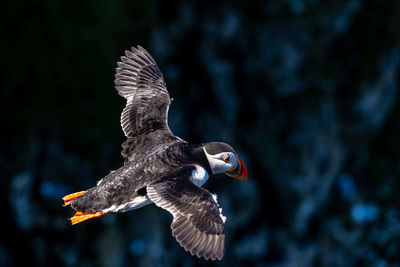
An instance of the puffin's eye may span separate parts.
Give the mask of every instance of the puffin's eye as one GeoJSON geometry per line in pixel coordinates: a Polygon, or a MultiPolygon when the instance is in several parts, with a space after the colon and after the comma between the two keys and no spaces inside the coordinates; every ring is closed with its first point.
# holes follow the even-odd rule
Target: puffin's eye
{"type": "Polygon", "coordinates": [[[230,156],[228,156],[223,160],[227,163],[230,161],[230,156]]]}

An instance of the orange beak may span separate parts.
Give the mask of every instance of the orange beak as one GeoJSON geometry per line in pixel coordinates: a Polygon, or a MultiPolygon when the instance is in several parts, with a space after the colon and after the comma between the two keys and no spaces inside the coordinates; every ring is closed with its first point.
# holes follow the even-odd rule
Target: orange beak
{"type": "Polygon", "coordinates": [[[229,176],[245,181],[247,180],[248,174],[246,166],[244,164],[238,156],[239,164],[238,163],[237,166],[226,172],[224,173],[227,174],[229,176]]]}

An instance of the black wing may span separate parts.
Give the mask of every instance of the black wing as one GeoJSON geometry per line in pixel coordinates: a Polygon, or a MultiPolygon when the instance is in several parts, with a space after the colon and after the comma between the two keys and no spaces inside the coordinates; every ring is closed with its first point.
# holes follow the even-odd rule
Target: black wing
{"type": "Polygon", "coordinates": [[[221,260],[225,251],[225,235],[223,226],[225,219],[222,215],[216,200],[210,192],[193,184],[190,180],[193,172],[193,168],[186,168],[173,175],[147,186],[147,195],[156,205],[170,212],[173,216],[173,220],[171,226],[172,230],[172,234],[185,250],[198,257],[202,257],[213,260],[217,259],[221,260]]]}
{"type": "Polygon", "coordinates": [[[175,139],[167,124],[168,109],[171,102],[164,80],[163,75],[151,55],[143,48],[138,45],[138,49],[133,47],[131,51],[125,51],[125,56],[120,57],[122,62],[118,62],[118,66],[115,77],[115,86],[119,94],[127,99],[127,104],[121,115],[121,125],[124,133],[128,140],[124,142],[123,147],[122,155],[129,161],[138,149],[136,148],[137,144],[148,143],[143,147],[155,146],[154,141],[161,142],[169,142],[175,139]]]}

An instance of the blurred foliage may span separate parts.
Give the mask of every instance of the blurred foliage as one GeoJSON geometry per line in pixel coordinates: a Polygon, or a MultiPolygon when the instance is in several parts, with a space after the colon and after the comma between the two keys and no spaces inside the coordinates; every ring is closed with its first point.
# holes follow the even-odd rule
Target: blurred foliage
{"type": "Polygon", "coordinates": [[[328,2],[315,0],[221,1],[215,3],[208,1],[92,1],[78,2],[54,1],[11,1],[4,3],[0,13],[1,54],[0,69],[0,118],[3,126],[0,134],[1,198],[3,205],[3,233],[0,240],[0,266],[186,266],[211,264],[188,255],[170,235],[170,214],[153,205],[123,214],[112,215],[71,228],[67,219],[73,212],[62,207],[61,196],[90,187],[111,170],[121,167],[120,144],[125,140],[119,124],[120,113],[125,103],[113,88],[113,77],[117,61],[125,49],[140,44],[152,53],[164,74],[173,101],[168,122],[175,134],[192,143],[223,140],[236,148],[249,170],[249,180],[244,184],[219,175],[204,186],[219,195],[220,203],[228,217],[226,226],[228,245],[224,260],[210,265],[237,266],[248,264],[256,266],[400,266],[399,162],[400,156],[400,100],[398,91],[400,55],[400,1],[358,0],[328,2]]]}

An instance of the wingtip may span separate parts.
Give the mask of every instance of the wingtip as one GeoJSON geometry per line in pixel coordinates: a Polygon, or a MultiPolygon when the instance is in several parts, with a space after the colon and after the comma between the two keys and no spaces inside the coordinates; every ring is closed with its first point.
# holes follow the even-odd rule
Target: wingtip
{"type": "MultiPolygon", "coordinates": [[[[140,50],[136,47],[132,46],[131,49],[132,52],[137,54],[139,51],[140,50]]],[[[138,47],[139,47],[139,46],[138,45],[138,47]]]]}
{"type": "Polygon", "coordinates": [[[140,51],[148,53],[148,51],[140,45],[137,45],[137,49],[140,51]]]}
{"type": "Polygon", "coordinates": [[[147,63],[151,64],[155,64],[156,66],[156,63],[154,59],[150,53],[144,48],[140,45],[137,45],[137,48],[133,47],[132,46],[132,51],[137,54],[145,57],[147,61],[147,63]]]}

